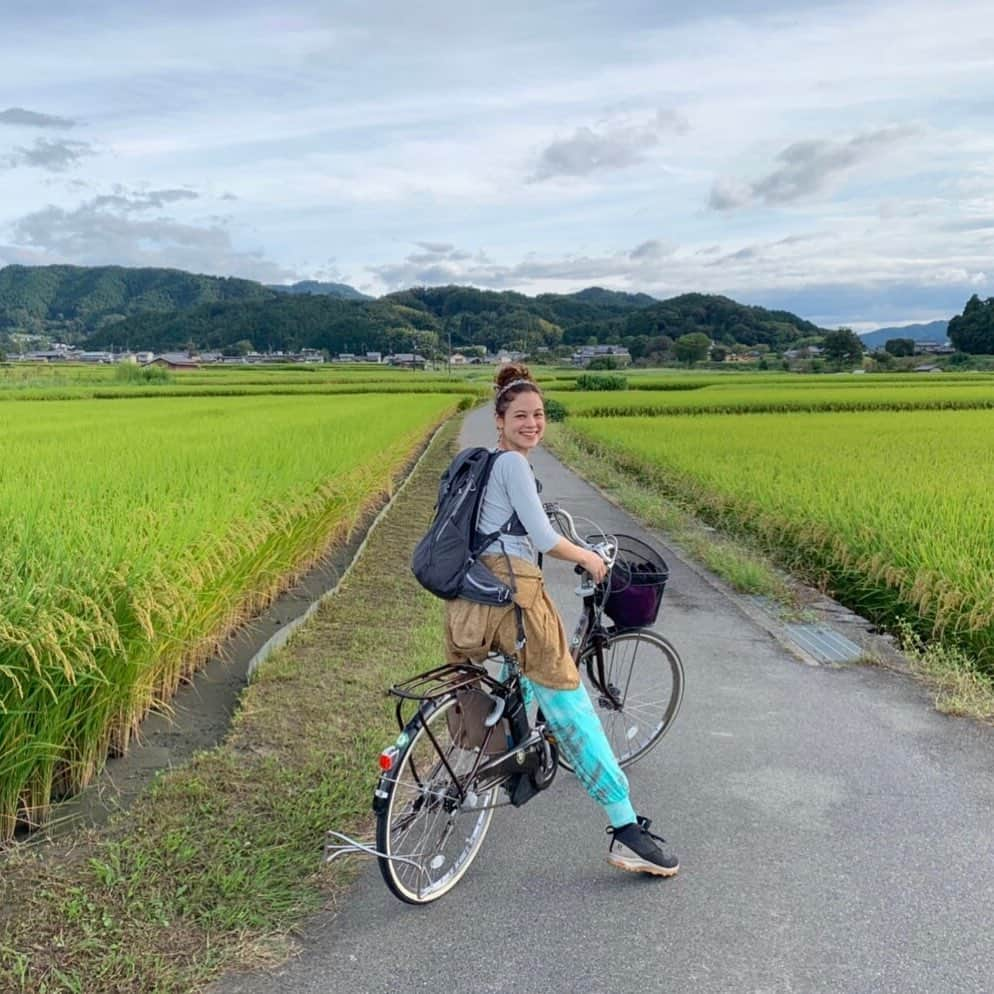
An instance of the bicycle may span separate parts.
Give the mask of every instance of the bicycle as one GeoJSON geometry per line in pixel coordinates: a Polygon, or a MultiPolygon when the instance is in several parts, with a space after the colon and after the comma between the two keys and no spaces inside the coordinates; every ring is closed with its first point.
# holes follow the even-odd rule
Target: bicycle
{"type": "MultiPolygon", "coordinates": [[[[433,668],[389,689],[388,693],[397,698],[396,715],[401,734],[379,756],[380,775],[372,797],[377,826],[375,845],[363,844],[332,830],[326,851],[329,861],[351,852],[376,856],[384,881],[393,894],[406,903],[427,904],[447,894],[465,874],[480,849],[497,806],[520,806],[552,784],[559,765],[571,770],[539,711],[530,722],[517,657],[499,654],[489,658],[502,664],[499,677],[482,665],[469,662],[433,668]]],[[[578,567],[583,579],[577,590],[583,605],[571,641],[572,653],[621,765],[628,766],[647,754],[670,728],[682,702],[684,679],[682,661],[672,644],[643,625],[604,624],[603,613],[612,609],[626,621],[655,618],[665,581],[665,563],[650,547],[619,535],[594,544],[610,567],[605,581],[598,585],[578,567]],[[621,558],[636,543],[658,560],[654,581],[638,584],[632,562],[621,558]],[[639,587],[655,604],[649,606],[623,594],[639,587]]],[[[571,516],[556,504],[546,504],[546,513],[572,541],[592,547],[578,536],[571,516]]]]}

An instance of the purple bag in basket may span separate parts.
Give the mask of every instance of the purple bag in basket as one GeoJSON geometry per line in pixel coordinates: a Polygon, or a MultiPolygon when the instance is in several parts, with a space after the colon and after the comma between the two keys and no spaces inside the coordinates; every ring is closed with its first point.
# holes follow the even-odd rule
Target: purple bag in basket
{"type": "MultiPolygon", "coordinates": [[[[640,549],[622,549],[639,557],[631,559],[625,558],[619,560],[611,574],[609,591],[603,609],[619,628],[635,628],[652,626],[657,618],[668,575],[666,564],[654,551],[643,544],[640,549]],[[654,561],[646,562],[641,553],[644,548],[654,557],[654,561]]],[[[634,540],[624,539],[626,544],[631,545],[634,540]]]]}

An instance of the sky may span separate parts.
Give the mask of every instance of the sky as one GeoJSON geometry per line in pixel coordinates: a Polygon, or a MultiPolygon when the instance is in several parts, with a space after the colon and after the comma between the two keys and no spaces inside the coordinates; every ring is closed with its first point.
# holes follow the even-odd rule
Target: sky
{"type": "Polygon", "coordinates": [[[784,308],[827,327],[869,328],[946,318],[961,311],[969,295],[994,296],[994,11],[988,0],[828,3],[774,0],[611,0],[423,0],[352,0],[149,4],[54,1],[4,10],[0,35],[0,263],[157,266],[278,283],[307,279],[341,281],[375,295],[410,286],[458,283],[528,293],[569,292],[593,285],[667,298],[685,292],[721,293],[747,304],[784,308]]]}

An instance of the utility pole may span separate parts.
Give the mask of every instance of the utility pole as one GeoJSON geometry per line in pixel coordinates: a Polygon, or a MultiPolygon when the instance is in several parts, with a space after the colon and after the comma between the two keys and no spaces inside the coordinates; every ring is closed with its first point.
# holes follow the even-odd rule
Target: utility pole
{"type": "Polygon", "coordinates": [[[447,376],[451,376],[451,360],[452,356],[451,329],[451,323],[449,323],[447,327],[448,350],[447,365],[447,376]]]}

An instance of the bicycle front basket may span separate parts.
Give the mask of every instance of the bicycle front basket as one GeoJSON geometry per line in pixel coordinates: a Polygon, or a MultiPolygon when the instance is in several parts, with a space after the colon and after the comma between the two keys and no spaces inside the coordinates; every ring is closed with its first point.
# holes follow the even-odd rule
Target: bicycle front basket
{"type": "Polygon", "coordinates": [[[625,535],[618,535],[618,555],[607,582],[606,596],[603,609],[619,628],[635,628],[651,626],[656,621],[665,587],[669,574],[666,562],[658,552],[642,541],[625,535]]]}

